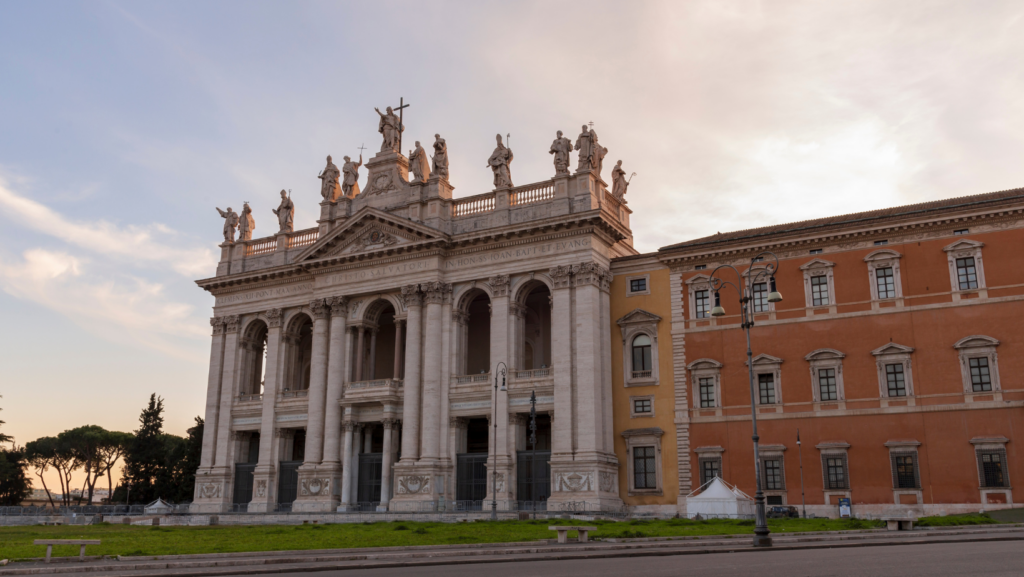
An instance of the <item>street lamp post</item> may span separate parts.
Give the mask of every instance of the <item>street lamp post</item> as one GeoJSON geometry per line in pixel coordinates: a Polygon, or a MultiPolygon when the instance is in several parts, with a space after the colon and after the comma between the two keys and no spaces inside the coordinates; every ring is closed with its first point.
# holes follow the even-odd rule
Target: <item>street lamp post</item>
{"type": "Polygon", "coordinates": [[[800,467],[801,490],[802,518],[806,518],[806,508],[804,488],[804,482],[802,460],[802,448],[799,429],[797,431],[797,438],[796,442],[798,446],[799,463],[800,467]]]}
{"type": "Polygon", "coordinates": [[[494,431],[492,437],[493,452],[492,469],[492,502],[491,521],[497,521],[497,505],[496,500],[497,486],[496,482],[497,476],[496,449],[497,451],[497,431],[498,427],[496,415],[497,411],[499,366],[500,366],[501,384],[500,391],[506,391],[506,380],[507,366],[504,362],[500,362],[496,365],[495,372],[495,380],[494,387],[495,391],[492,406],[492,418],[494,431]]]}
{"type": "Polygon", "coordinates": [[[537,489],[536,485],[538,477],[536,469],[536,443],[537,439],[536,434],[536,396],[535,390],[531,392],[530,404],[531,402],[529,431],[530,429],[531,456],[531,484],[532,518],[536,520],[537,496],[537,489]]]}
{"type": "Polygon", "coordinates": [[[756,491],[755,495],[756,521],[753,547],[772,547],[772,541],[767,524],[765,501],[762,485],[758,443],[757,416],[754,377],[750,336],[750,329],[754,324],[754,310],[751,306],[754,286],[758,281],[767,280],[771,288],[766,300],[772,303],[781,301],[782,297],[776,288],[775,274],[778,269],[778,257],[770,251],[764,251],[751,259],[746,282],[741,272],[731,265],[720,265],[711,273],[709,282],[714,294],[714,305],[710,316],[720,317],[726,314],[721,304],[720,289],[729,284],[739,293],[741,309],[741,326],[745,332],[747,348],[747,358],[752,420],[752,435],[754,456],[756,491]],[[737,282],[726,281],[717,276],[718,271],[723,268],[728,268],[736,272],[737,282]],[[754,268],[758,263],[764,260],[765,254],[774,259],[774,264],[770,263],[754,268]]]}

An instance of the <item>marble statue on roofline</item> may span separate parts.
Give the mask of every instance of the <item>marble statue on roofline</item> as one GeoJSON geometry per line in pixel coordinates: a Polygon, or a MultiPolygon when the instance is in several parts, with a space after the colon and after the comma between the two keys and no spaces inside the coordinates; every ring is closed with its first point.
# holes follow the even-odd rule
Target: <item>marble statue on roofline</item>
{"type": "Polygon", "coordinates": [[[497,146],[488,160],[488,166],[490,166],[494,175],[494,183],[495,189],[506,188],[510,188],[513,186],[510,173],[510,164],[513,159],[513,155],[511,149],[506,147],[502,142],[502,138],[499,133],[496,137],[497,146]]]}
{"type": "Polygon", "coordinates": [[[278,219],[280,228],[279,233],[289,233],[293,232],[294,205],[287,192],[283,189],[280,194],[281,196],[281,202],[277,209],[271,209],[278,219]]]}
{"type": "Polygon", "coordinates": [[[330,201],[336,200],[340,188],[338,183],[341,172],[338,168],[332,161],[332,158],[329,154],[326,159],[327,163],[325,169],[319,174],[318,178],[322,180],[321,194],[324,199],[330,201]]]}
{"type": "Polygon", "coordinates": [[[570,154],[573,149],[573,145],[571,141],[563,136],[563,132],[559,130],[556,138],[552,143],[548,153],[554,155],[553,160],[556,171],[556,175],[569,175],[568,167],[570,162],[570,154]]]}
{"type": "Polygon", "coordinates": [[[439,134],[435,134],[435,143],[433,144],[434,152],[432,159],[432,168],[429,176],[437,176],[443,179],[447,180],[449,175],[449,166],[447,145],[445,139],[441,138],[439,134]]]}
{"type": "Polygon", "coordinates": [[[598,141],[598,137],[597,132],[591,129],[592,143],[591,154],[592,152],[591,166],[591,170],[600,179],[603,168],[603,158],[608,154],[608,149],[600,145],[598,141]]]}
{"type": "Polygon", "coordinates": [[[625,171],[621,168],[622,160],[618,160],[614,168],[612,170],[612,179],[613,183],[612,196],[624,204],[628,203],[627,202],[624,197],[630,183],[626,176],[625,171]]]}
{"type": "Polygon", "coordinates": [[[579,151],[577,172],[584,172],[592,169],[593,151],[593,135],[587,126],[583,124],[582,131],[575,143],[574,149],[579,151]]]}
{"type": "Polygon", "coordinates": [[[414,182],[425,182],[430,174],[430,163],[427,158],[427,154],[421,145],[419,141],[415,141],[415,149],[411,150],[409,158],[410,165],[414,178],[414,182]]]}
{"type": "Polygon", "coordinates": [[[238,230],[239,236],[238,241],[246,241],[251,240],[255,227],[254,219],[252,215],[252,211],[248,203],[246,201],[243,205],[243,209],[239,218],[238,230]]]}
{"type": "Polygon", "coordinates": [[[234,237],[236,228],[238,225],[239,219],[238,214],[233,211],[231,207],[228,207],[226,211],[223,211],[216,206],[217,211],[225,220],[223,228],[224,239],[225,243],[234,243],[234,237]]]}
{"type": "Polygon", "coordinates": [[[400,153],[400,140],[404,127],[398,115],[394,113],[392,107],[388,106],[385,113],[381,113],[378,108],[374,108],[380,117],[378,128],[383,137],[381,152],[391,152],[400,153]]]}
{"type": "Polygon", "coordinates": [[[344,180],[342,186],[342,196],[349,199],[355,198],[360,192],[358,183],[359,175],[358,170],[363,164],[361,153],[357,163],[352,162],[349,156],[344,157],[345,162],[342,169],[344,176],[344,180]]]}

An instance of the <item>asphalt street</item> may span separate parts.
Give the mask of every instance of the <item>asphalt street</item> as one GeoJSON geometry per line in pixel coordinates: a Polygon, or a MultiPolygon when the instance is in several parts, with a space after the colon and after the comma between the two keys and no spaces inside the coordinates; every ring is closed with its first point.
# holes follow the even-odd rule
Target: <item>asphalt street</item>
{"type": "MultiPolygon", "coordinates": [[[[442,575],[446,577],[540,577],[584,576],[589,577],[658,577],[694,575],[724,577],[756,575],[760,577],[809,577],[950,576],[1024,577],[1024,541],[995,541],[940,544],[783,551],[783,550],[676,556],[663,556],[533,562],[477,564],[316,572],[317,576],[372,577],[394,576],[411,577],[442,575]]],[[[282,573],[281,576],[309,575],[307,573],[282,573]]]]}

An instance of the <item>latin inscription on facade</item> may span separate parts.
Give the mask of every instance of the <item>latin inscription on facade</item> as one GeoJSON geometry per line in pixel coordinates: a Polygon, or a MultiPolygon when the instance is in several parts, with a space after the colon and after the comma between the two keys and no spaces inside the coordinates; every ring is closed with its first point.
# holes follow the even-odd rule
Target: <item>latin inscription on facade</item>
{"type": "Polygon", "coordinates": [[[226,295],[217,297],[217,305],[222,305],[240,302],[256,301],[269,298],[301,293],[309,292],[313,290],[313,283],[303,283],[296,285],[271,288],[245,293],[226,295]]]}
{"type": "Polygon", "coordinates": [[[331,285],[362,281],[398,275],[433,268],[433,263],[430,261],[415,261],[417,262],[402,263],[393,265],[389,265],[363,270],[348,271],[328,276],[325,282],[326,285],[331,285]]]}
{"type": "Polygon", "coordinates": [[[569,240],[516,248],[495,252],[451,258],[445,262],[445,270],[451,270],[482,265],[490,263],[527,258],[574,251],[578,249],[590,247],[590,238],[581,238],[569,240]]]}

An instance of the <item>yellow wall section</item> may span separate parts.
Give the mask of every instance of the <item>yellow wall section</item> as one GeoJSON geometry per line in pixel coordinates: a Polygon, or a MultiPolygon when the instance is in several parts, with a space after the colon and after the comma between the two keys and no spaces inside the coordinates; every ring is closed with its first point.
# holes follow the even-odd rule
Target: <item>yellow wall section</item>
{"type": "Polygon", "coordinates": [[[676,504],[678,490],[678,470],[674,416],[674,383],[671,328],[671,302],[669,270],[653,264],[651,269],[640,272],[616,273],[611,284],[611,305],[613,408],[615,439],[615,451],[620,463],[619,478],[620,490],[624,503],[631,505],[676,504]],[[616,321],[637,308],[658,315],[662,319],[658,325],[658,354],[659,384],[655,386],[625,387],[624,380],[622,331],[616,321]],[[624,430],[657,427],[664,431],[661,441],[661,469],[662,496],[628,496],[629,483],[626,444],[621,434],[624,430]],[[630,417],[630,396],[641,396],[654,395],[654,417],[630,417]],[[650,274],[648,295],[627,296],[627,278],[650,274]]]}

